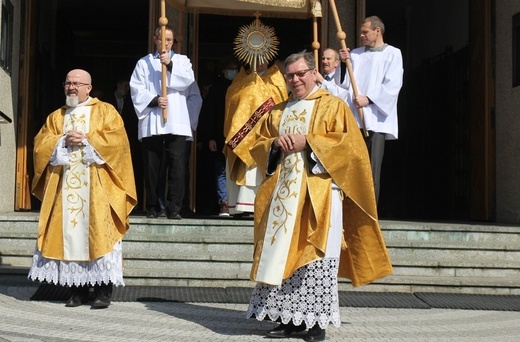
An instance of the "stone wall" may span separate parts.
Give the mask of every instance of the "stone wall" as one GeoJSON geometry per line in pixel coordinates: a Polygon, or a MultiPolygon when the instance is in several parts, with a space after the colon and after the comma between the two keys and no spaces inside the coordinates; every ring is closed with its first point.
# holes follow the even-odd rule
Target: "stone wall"
{"type": "Polygon", "coordinates": [[[10,212],[14,211],[15,184],[16,162],[16,126],[17,122],[16,117],[17,110],[18,86],[19,64],[20,38],[19,34],[20,30],[20,9],[22,0],[10,0],[14,7],[14,18],[13,29],[14,31],[12,65],[12,71],[10,75],[0,67],[0,95],[0,110],[10,118],[13,119],[11,123],[0,124],[0,161],[1,165],[0,182],[0,213],[10,212]]]}
{"type": "Polygon", "coordinates": [[[512,72],[512,55],[513,44],[512,31],[513,15],[520,13],[520,2],[516,0],[508,0],[496,5],[496,109],[496,216],[498,222],[520,223],[520,112],[520,86],[513,87],[512,72]]]}

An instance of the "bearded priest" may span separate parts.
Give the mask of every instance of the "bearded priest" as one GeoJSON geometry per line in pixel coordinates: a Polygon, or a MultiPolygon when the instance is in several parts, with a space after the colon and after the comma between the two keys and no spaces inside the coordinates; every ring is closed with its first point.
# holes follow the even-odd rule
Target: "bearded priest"
{"type": "Polygon", "coordinates": [[[70,287],[71,297],[66,303],[67,308],[89,303],[95,308],[104,308],[109,306],[113,286],[123,285],[122,239],[129,228],[129,214],[137,203],[130,148],[123,121],[117,110],[110,104],[91,97],[92,81],[90,74],[86,70],[76,69],[69,72],[63,84],[67,104],[49,115],[34,140],[34,177],[31,192],[42,202],[39,219],[37,243],[28,277],[32,280],[70,287]]]}

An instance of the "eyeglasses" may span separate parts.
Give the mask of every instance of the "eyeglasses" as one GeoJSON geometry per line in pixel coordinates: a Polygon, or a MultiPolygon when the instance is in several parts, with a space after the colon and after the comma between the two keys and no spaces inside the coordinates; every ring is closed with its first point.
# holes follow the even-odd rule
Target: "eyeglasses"
{"type": "Polygon", "coordinates": [[[294,77],[295,76],[299,78],[303,78],[306,74],[308,72],[314,69],[306,69],[293,73],[288,73],[284,74],[284,77],[288,80],[292,80],[294,77]]]}
{"type": "Polygon", "coordinates": [[[76,88],[87,85],[87,86],[90,85],[90,84],[78,82],[63,82],[63,87],[67,88],[71,88],[72,87],[76,88]]]}

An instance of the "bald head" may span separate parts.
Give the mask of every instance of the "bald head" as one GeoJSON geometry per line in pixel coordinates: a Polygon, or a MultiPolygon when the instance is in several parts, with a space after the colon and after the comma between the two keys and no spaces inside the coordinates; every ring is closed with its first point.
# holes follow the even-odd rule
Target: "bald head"
{"type": "Polygon", "coordinates": [[[67,105],[74,106],[87,100],[92,89],[91,80],[91,76],[87,71],[80,69],[75,69],[68,72],[66,77],[64,85],[64,90],[66,97],[67,105]]]}
{"type": "Polygon", "coordinates": [[[79,82],[89,84],[91,84],[91,78],[90,74],[86,71],[82,69],[76,69],[69,71],[69,73],[67,74],[67,78],[71,78],[74,77],[80,80],[79,81],[79,82]]]}

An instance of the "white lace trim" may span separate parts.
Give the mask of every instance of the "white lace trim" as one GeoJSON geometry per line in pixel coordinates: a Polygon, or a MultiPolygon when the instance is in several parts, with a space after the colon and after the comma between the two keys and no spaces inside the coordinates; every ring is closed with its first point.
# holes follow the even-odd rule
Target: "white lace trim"
{"type": "Polygon", "coordinates": [[[105,164],[105,162],[94,148],[93,146],[89,144],[88,140],[85,137],[82,142],[84,147],[83,150],[84,151],[83,162],[88,166],[94,163],[98,164],[99,165],[105,164]]]}
{"type": "Polygon", "coordinates": [[[33,255],[31,267],[29,271],[28,278],[35,281],[52,283],[64,286],[99,285],[103,283],[107,284],[111,282],[116,286],[124,286],[123,275],[122,241],[118,241],[111,252],[97,259],[90,262],[85,262],[63,261],[45,258],[37,249],[33,255]]]}
{"type": "MultiPolygon", "coordinates": [[[[54,166],[59,165],[70,165],[70,153],[69,148],[65,147],[65,136],[62,136],[59,140],[50,158],[49,164],[54,166]]],[[[86,138],[82,140],[83,147],[82,145],[83,154],[82,159],[83,163],[88,166],[94,163],[101,165],[106,163],[105,162],[94,148],[88,141],[86,138]]]]}
{"type": "Polygon", "coordinates": [[[275,321],[280,318],[282,323],[287,324],[292,320],[293,325],[299,326],[304,322],[309,329],[317,323],[323,330],[331,323],[338,328],[341,323],[340,316],[337,277],[339,258],[318,260],[299,269],[289,278],[283,281],[279,287],[260,283],[254,288],[246,316],[247,318],[254,317],[261,322],[267,316],[270,320],[275,321]]]}
{"type": "Polygon", "coordinates": [[[68,150],[66,146],[65,148],[65,136],[62,136],[58,141],[49,161],[50,165],[54,166],[61,165],[70,165],[70,160],[68,150]]]}

